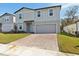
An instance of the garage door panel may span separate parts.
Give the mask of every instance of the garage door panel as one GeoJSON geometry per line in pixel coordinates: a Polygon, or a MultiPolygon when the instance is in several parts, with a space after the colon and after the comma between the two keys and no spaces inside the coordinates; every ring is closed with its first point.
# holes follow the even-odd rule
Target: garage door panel
{"type": "Polygon", "coordinates": [[[13,30],[13,25],[9,24],[3,24],[2,27],[2,31],[5,32],[11,32],[9,31],[13,30]]]}
{"type": "Polygon", "coordinates": [[[39,33],[56,33],[56,24],[40,24],[42,25],[37,25],[36,28],[36,32],[39,33]]]}

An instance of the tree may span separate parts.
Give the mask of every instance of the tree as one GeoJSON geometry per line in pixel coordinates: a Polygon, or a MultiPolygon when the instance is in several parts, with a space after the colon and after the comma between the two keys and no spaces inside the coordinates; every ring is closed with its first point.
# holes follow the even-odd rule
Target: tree
{"type": "Polygon", "coordinates": [[[60,19],[62,20],[61,23],[61,31],[63,31],[63,27],[67,26],[67,24],[68,24],[66,19],[64,20],[65,19],[60,19]]]}
{"type": "Polygon", "coordinates": [[[72,6],[68,8],[67,9],[65,13],[66,19],[65,17],[63,22],[65,26],[68,25],[75,23],[76,20],[74,19],[77,17],[77,13],[79,8],[79,6],[72,6]]]}
{"type": "Polygon", "coordinates": [[[74,19],[78,11],[79,6],[72,6],[70,7],[66,10],[65,16],[68,18],[68,21],[69,19],[72,20],[74,19]]]}
{"type": "Polygon", "coordinates": [[[64,27],[71,24],[75,23],[75,21],[74,20],[79,8],[79,6],[72,6],[68,8],[65,13],[66,18],[64,18],[61,22],[62,26],[61,24],[61,30],[63,30],[63,26],[64,27]]]}
{"type": "Polygon", "coordinates": [[[69,7],[66,11],[65,16],[71,20],[74,19],[74,18],[78,11],[79,7],[79,6],[73,6],[69,7]]]}

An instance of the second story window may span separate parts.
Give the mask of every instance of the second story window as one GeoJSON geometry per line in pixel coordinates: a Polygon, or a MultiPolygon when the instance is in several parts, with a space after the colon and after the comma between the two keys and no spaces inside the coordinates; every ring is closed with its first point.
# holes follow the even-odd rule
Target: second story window
{"type": "Polygon", "coordinates": [[[53,10],[51,8],[49,11],[49,16],[53,16],[53,10]]]}
{"type": "Polygon", "coordinates": [[[36,12],[38,13],[37,16],[40,17],[40,11],[36,12]]]}
{"type": "Polygon", "coordinates": [[[6,19],[6,21],[9,21],[9,19],[6,19]]]}
{"type": "Polygon", "coordinates": [[[6,18],[5,21],[6,23],[6,18]]]}
{"type": "Polygon", "coordinates": [[[22,19],[22,14],[19,14],[19,19],[22,19]]]}
{"type": "Polygon", "coordinates": [[[10,19],[5,19],[5,22],[8,22],[9,20],[10,19]]]}

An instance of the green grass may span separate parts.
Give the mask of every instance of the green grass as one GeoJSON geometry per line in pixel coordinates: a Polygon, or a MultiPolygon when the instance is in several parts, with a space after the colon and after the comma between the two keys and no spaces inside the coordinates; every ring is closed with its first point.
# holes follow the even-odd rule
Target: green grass
{"type": "Polygon", "coordinates": [[[0,33],[0,43],[5,44],[12,42],[18,39],[23,38],[31,34],[21,33],[12,33],[14,34],[10,33],[0,33]]]}
{"type": "Polygon", "coordinates": [[[59,50],[63,52],[70,53],[72,53],[79,54],[79,38],[72,35],[71,35],[64,33],[60,33],[62,34],[58,34],[58,40],[59,50]]]}

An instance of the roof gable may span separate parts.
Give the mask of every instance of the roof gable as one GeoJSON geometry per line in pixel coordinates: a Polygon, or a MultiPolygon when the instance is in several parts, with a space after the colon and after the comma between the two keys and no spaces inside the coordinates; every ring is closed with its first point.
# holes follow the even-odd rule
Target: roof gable
{"type": "Polygon", "coordinates": [[[58,6],[53,6],[41,8],[34,9],[37,10],[46,9],[51,8],[60,7],[61,9],[61,5],[56,5],[58,6]]]}
{"type": "Polygon", "coordinates": [[[4,14],[0,16],[1,17],[2,17],[6,15],[10,15],[15,16],[12,14],[8,13],[4,13],[4,14]]]}
{"type": "Polygon", "coordinates": [[[15,12],[14,13],[14,14],[20,11],[21,10],[26,9],[33,10],[35,10],[30,8],[24,7],[21,8],[15,12]]]}
{"type": "Polygon", "coordinates": [[[14,14],[18,12],[23,9],[35,10],[47,9],[50,8],[60,7],[61,9],[61,5],[56,5],[58,6],[54,6],[46,7],[34,9],[29,8],[25,7],[20,8],[20,9],[15,12],[14,13],[14,14]]]}

